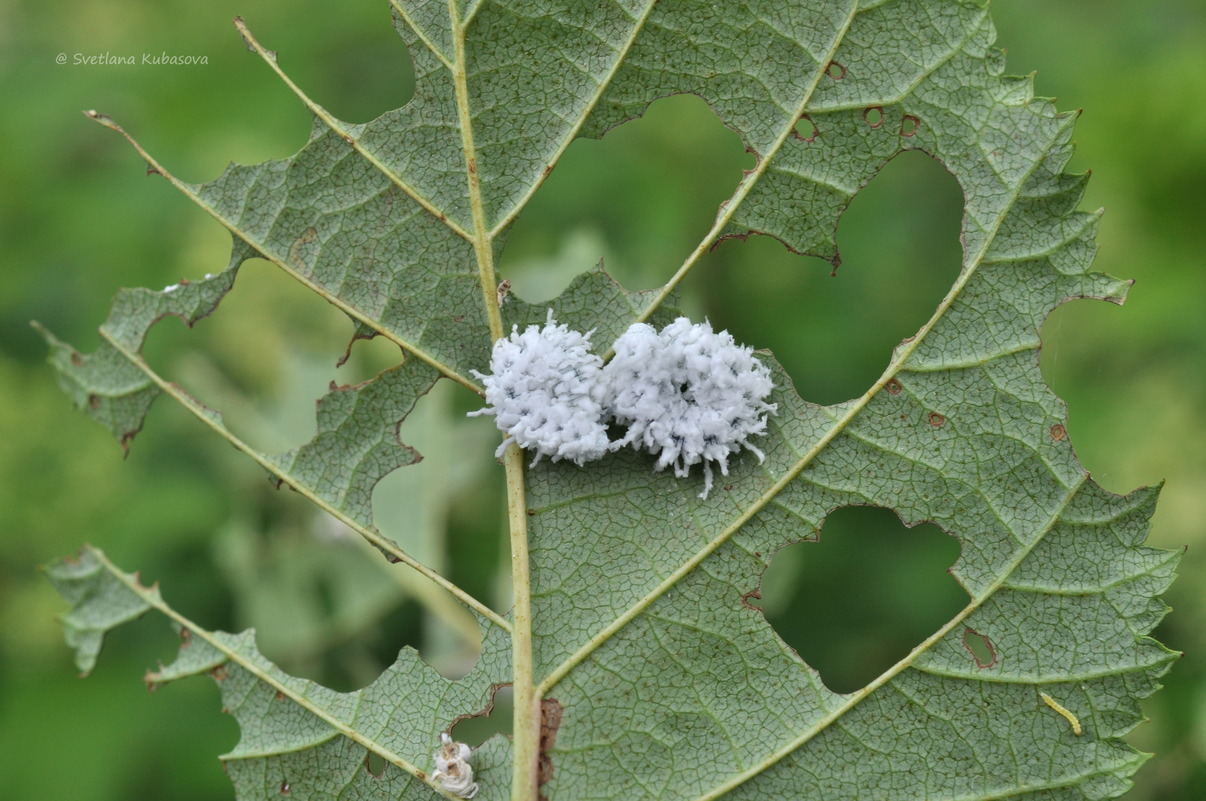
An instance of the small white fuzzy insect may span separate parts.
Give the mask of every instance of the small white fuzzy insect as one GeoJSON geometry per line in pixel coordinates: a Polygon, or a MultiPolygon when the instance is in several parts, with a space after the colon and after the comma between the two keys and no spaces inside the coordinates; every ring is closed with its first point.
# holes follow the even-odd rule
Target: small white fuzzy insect
{"type": "Polygon", "coordinates": [[[728,475],[728,458],[745,447],[763,460],[764,453],[749,442],[751,436],[766,434],[767,416],[778,408],[765,402],[773,388],[769,369],[754,357],[751,348],[738,345],[727,331],[715,333],[708,322],[694,324],[682,316],[659,332],[645,323],[634,324],[615,342],[615,358],[602,370],[595,397],[606,413],[628,428],[627,435],[612,445],[613,449],[627,445],[658,455],[657,470],[673,465],[675,476],[686,477],[694,464],[704,463],[705,484],[699,498],[706,498],[713,484],[712,463],[717,463],[723,475],[728,475]]]}
{"type": "Polygon", "coordinates": [[[523,449],[535,451],[534,465],[543,456],[550,456],[553,461],[565,459],[580,465],[605,455],[609,445],[600,404],[592,395],[603,361],[590,351],[590,332],[583,334],[556,323],[550,309],[544,327],[530,325],[521,334],[515,325],[510,336],[495,341],[490,364],[491,374],[473,373],[484,384],[488,407],[468,414],[472,416],[484,414],[495,415],[497,427],[507,435],[495,454],[500,458],[511,441],[523,449]]]}
{"type": "Polygon", "coordinates": [[[432,754],[436,769],[432,776],[432,780],[438,780],[445,790],[462,798],[472,799],[478,791],[479,787],[473,780],[473,771],[468,762],[472,752],[466,744],[452,740],[449,734],[441,733],[442,746],[432,754]]]}

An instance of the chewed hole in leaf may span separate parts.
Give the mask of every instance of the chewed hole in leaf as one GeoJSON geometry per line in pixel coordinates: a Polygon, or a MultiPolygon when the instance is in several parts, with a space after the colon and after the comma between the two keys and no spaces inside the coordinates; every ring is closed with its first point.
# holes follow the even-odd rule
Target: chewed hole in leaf
{"type": "MultiPolygon", "coordinates": [[[[481,407],[480,399],[448,381],[438,381],[426,395],[420,397],[398,432],[403,442],[423,456],[421,461],[394,470],[378,482],[372,493],[372,518],[379,531],[416,560],[438,571],[476,598],[495,598],[495,583],[504,554],[499,544],[497,522],[505,507],[503,477],[490,459],[464,459],[466,453],[492,453],[500,437],[490,418],[466,418],[466,412],[481,407]],[[458,558],[458,554],[472,554],[472,558],[458,558]]],[[[477,620],[449,594],[432,586],[406,565],[387,565],[393,581],[400,582],[408,592],[416,592],[431,609],[421,651],[426,661],[448,678],[457,679],[471,671],[480,651],[481,633],[477,620]]]]}
{"type": "Polygon", "coordinates": [[[507,736],[512,735],[513,701],[513,692],[510,686],[496,688],[493,694],[492,706],[480,714],[464,718],[456,723],[451,733],[453,740],[464,742],[474,749],[496,734],[507,736]]]}
{"type": "Polygon", "coordinates": [[[512,292],[531,303],[555,297],[577,275],[604,259],[606,267],[628,290],[661,285],[701,239],[714,221],[719,205],[730,196],[745,170],[755,163],[736,133],[725,127],[702,99],[693,95],[679,95],[655,101],[642,117],[610,130],[601,140],[579,139],[572,144],[509,232],[499,271],[512,282],[512,292]],[[616,197],[626,198],[625,203],[614,203],[616,197]]]}
{"type": "Polygon", "coordinates": [[[268,584],[260,595],[260,602],[274,611],[267,617],[258,620],[257,645],[264,654],[291,675],[309,679],[339,692],[350,692],[368,686],[394,661],[403,646],[421,642],[423,637],[420,607],[414,602],[400,603],[393,597],[395,606],[375,609],[348,602],[346,598],[328,613],[314,609],[315,601],[306,599],[302,593],[318,594],[309,586],[282,591],[279,585],[282,576],[266,576],[268,584]],[[364,615],[371,627],[348,623],[346,631],[340,631],[340,623],[357,613],[364,615]],[[294,603],[301,604],[294,609],[287,606],[294,603]]]}
{"type": "MultiPolygon", "coordinates": [[[[1042,322],[1040,364],[1044,378],[1056,394],[1068,403],[1069,419],[1049,422],[1046,433],[1050,443],[1075,443],[1078,460],[1100,485],[1113,492],[1125,493],[1138,483],[1158,481],[1158,476],[1150,470],[1138,467],[1134,460],[1121,459],[1115,449],[1123,442],[1127,447],[1142,448],[1144,442],[1151,442],[1155,430],[1146,424],[1155,418],[1140,411],[1148,407],[1151,384],[1133,380],[1133,367],[1112,359],[1110,350],[1123,334],[1119,308],[1113,304],[1077,300],[1059,306],[1042,322]]],[[[1166,431],[1198,430],[1198,412],[1189,401],[1166,406],[1160,416],[1166,431]]]]}
{"type": "Polygon", "coordinates": [[[793,134],[796,138],[806,142],[813,142],[819,134],[819,130],[810,116],[804,114],[797,122],[793,129],[793,134]]]}
{"type": "Polygon", "coordinates": [[[806,400],[829,404],[859,396],[878,378],[899,341],[913,335],[928,320],[958,275],[961,257],[960,232],[963,197],[956,180],[938,163],[921,152],[907,151],[893,159],[856,196],[841,218],[837,239],[843,264],[835,271],[827,261],[792,254],[778,241],[764,235],[728,240],[705,258],[687,285],[702,294],[708,317],[717,329],[729,329],[739,341],[770,349],[791,375],[797,389],[806,400]],[[826,309],[825,314],[811,314],[812,309],[826,309]]]}
{"type": "Polygon", "coordinates": [[[991,667],[997,663],[997,653],[990,639],[982,633],[970,628],[965,628],[963,636],[963,643],[965,647],[973,657],[978,667],[983,668],[991,667]]]}
{"type": "Polygon", "coordinates": [[[342,339],[346,344],[344,352],[336,362],[336,384],[343,386],[355,386],[373,379],[383,370],[394,367],[408,358],[404,350],[384,336],[363,333],[363,328],[352,324],[343,334],[342,339]]]}
{"type": "Polygon", "coordinates": [[[392,564],[344,524],[315,509],[305,498],[285,487],[276,491],[262,476],[254,475],[254,482],[245,488],[246,497],[214,544],[216,558],[235,599],[234,629],[255,627],[260,650],[287,672],[344,692],[365,687],[398,658],[399,651],[407,645],[418,649],[422,658],[438,670],[458,677],[469,671],[477,659],[479,626],[445,591],[423,584],[407,567],[392,564]]]}
{"type": "Polygon", "coordinates": [[[786,643],[794,648],[807,663],[819,671],[826,686],[837,692],[851,692],[868,684],[966,606],[968,595],[947,571],[959,556],[958,542],[931,523],[907,529],[890,510],[872,507],[846,507],[829,514],[818,541],[791,545],[777,553],[763,578],[762,603],[768,620],[786,643]]]}
{"type": "MultiPolygon", "coordinates": [[[[224,424],[253,447],[271,453],[297,446],[315,434],[315,401],[327,393],[330,383],[346,384],[354,367],[335,368],[349,336],[348,317],[272,265],[261,260],[247,260],[241,267],[234,287],[214,313],[184,334],[185,340],[174,347],[174,364],[148,349],[148,362],[165,365],[163,371],[199,400],[223,412],[224,424]]],[[[182,329],[169,318],[150,332],[148,343],[157,343],[164,329],[182,329]]]]}
{"type": "Polygon", "coordinates": [[[371,751],[366,754],[364,764],[365,770],[374,778],[381,778],[387,766],[385,759],[380,755],[371,751]]]}

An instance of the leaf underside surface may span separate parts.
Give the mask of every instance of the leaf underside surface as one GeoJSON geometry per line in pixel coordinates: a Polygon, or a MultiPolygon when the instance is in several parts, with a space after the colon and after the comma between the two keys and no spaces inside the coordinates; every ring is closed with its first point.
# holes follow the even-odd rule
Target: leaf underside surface
{"type": "MultiPolygon", "coordinates": [[[[1117,496],[1098,487],[1079,464],[1066,434],[1065,408],[1039,374],[1039,326],[1054,307],[1073,297],[1122,301],[1128,284],[1090,270],[1097,215],[1076,211],[1087,177],[1065,174],[1074,117],[1033,96],[1029,79],[1006,77],[986,6],[956,0],[677,2],[646,0],[396,0],[392,16],[415,61],[416,95],[406,106],[366,124],[342,123],[293,87],[315,115],[311,141],[292,158],[230,169],[209,184],[185,184],[132,142],[149,164],[233,233],[233,258],[217,275],[166,290],[121,290],[94,353],[82,354],[46,333],[61,383],[76,403],[128,444],[157,396],[166,392],[288,485],[401,561],[445,587],[474,612],[484,631],[481,661],[464,680],[447,681],[408,650],[369,688],[342,694],[284,674],[256,650],[252,633],[205,632],[90,547],[47,570],[72,607],[63,620],[81,671],[91,670],[106,631],[151,609],[170,617],[183,639],[177,660],[147,675],[152,685],[204,672],[217,679],[242,736],[225,760],[239,798],[431,799],[444,793],[428,776],[440,731],[489,705],[494,687],[514,681],[561,716],[538,744],[517,717],[515,740],[494,736],[472,756],[481,799],[513,798],[513,760],[539,755],[538,792],[548,799],[1106,799],[1122,794],[1143,758],[1120,739],[1141,719],[1138,705],[1177,656],[1147,636],[1166,611],[1158,597],[1172,580],[1176,554],[1143,546],[1157,490],[1117,496]],[[601,355],[633,321],[669,319],[674,290],[706,250],[726,236],[772,235],[794,251],[836,260],[836,223],[854,195],[893,156],[913,148],[931,155],[955,176],[964,194],[962,271],[926,325],[895,349],[885,373],[858,399],[828,407],[804,402],[770,355],[778,410],[759,445],[766,462],[744,454],[703,501],[701,477],[652,472],[652,457],[623,450],[584,467],[543,461],[518,474],[509,467],[513,532],[528,543],[526,613],[501,616],[410,558],[374,528],[370,494],[383,476],[418,459],[402,442],[408,411],[441,378],[480,392],[472,371],[487,371],[492,340],[515,324],[542,323],[546,312],[592,337],[601,355]],[[655,98],[686,91],[702,96],[756,157],[704,238],[655,292],[627,292],[597,267],[544,307],[497,300],[495,264],[508,228],[570,143],[639,116],[655,98]],[[317,436],[287,454],[262,454],[237,438],[213,411],[158,375],[140,354],[148,329],[169,314],[193,323],[216,310],[246,258],[266,258],[350,315],[360,333],[399,344],[406,359],[363,385],[336,388],[319,402],[317,436]],[[871,684],[852,694],[834,694],[746,601],[777,548],[815,537],[830,510],[867,503],[892,509],[908,526],[932,520],[962,545],[953,573],[970,597],[964,610],[871,684]],[[969,638],[988,644],[991,660],[978,658],[969,638]],[[371,753],[385,759],[380,776],[367,769],[371,753]]],[[[251,48],[281,69],[240,24],[251,48]]]]}

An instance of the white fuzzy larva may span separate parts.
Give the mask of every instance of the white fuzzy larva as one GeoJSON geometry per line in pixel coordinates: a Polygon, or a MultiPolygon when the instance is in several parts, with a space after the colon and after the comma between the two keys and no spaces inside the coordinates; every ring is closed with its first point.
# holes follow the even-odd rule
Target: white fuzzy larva
{"type": "Polygon", "coordinates": [[[682,316],[659,332],[648,324],[635,323],[614,343],[614,359],[604,368],[601,359],[590,351],[590,332],[583,334],[556,323],[550,310],[544,327],[532,325],[494,343],[489,374],[472,373],[484,383],[488,407],[469,414],[494,414],[498,428],[508,435],[495,454],[500,457],[510,442],[536,453],[533,464],[543,456],[584,464],[626,445],[657,455],[656,470],[672,466],[677,477],[686,477],[694,465],[703,463],[705,482],[700,498],[706,498],[713,484],[713,464],[726,476],[729,457],[745,448],[764,460],[764,454],[749,439],[766,433],[768,415],[777,409],[765,401],[774,387],[768,368],[753,356],[752,348],[738,345],[727,331],[714,332],[708,322],[694,324],[682,316]],[[626,435],[616,442],[608,442],[605,425],[609,419],[627,428],[626,435]]]}
{"type": "Polygon", "coordinates": [[[676,476],[686,477],[693,465],[703,463],[706,484],[699,497],[706,498],[712,486],[712,463],[727,475],[729,457],[745,447],[764,460],[764,455],[749,439],[766,433],[767,415],[776,411],[776,405],[764,402],[774,388],[769,369],[754,357],[751,348],[738,345],[727,331],[715,333],[708,322],[694,324],[682,316],[659,332],[645,323],[634,324],[615,344],[615,358],[602,370],[595,397],[607,413],[629,430],[612,448],[628,445],[658,455],[657,470],[672,466],[676,476]]]}
{"type": "Polygon", "coordinates": [[[495,341],[488,375],[472,371],[484,384],[488,406],[469,415],[491,414],[495,416],[497,427],[507,435],[495,454],[500,457],[510,442],[536,453],[533,464],[543,456],[550,456],[553,461],[564,459],[580,464],[599,458],[607,452],[608,442],[601,406],[592,395],[602,364],[601,358],[590,351],[590,332],[583,334],[556,323],[550,309],[545,326],[530,325],[521,333],[514,325],[511,335],[495,341]]]}

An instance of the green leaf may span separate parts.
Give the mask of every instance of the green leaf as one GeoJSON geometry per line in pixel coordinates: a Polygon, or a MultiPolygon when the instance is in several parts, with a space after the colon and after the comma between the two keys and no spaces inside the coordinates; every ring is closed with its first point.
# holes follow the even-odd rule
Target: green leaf
{"type": "MultiPolygon", "coordinates": [[[[485,627],[482,662],[462,683],[442,680],[407,652],[368,690],[342,695],[284,675],[256,652],[250,636],[202,632],[92,551],[51,573],[73,605],[67,631],[85,671],[107,628],[152,607],[192,634],[176,663],[150,676],[153,682],[223,667],[223,696],[244,731],[229,764],[240,797],[430,797],[438,788],[420,783],[440,731],[487,706],[492,684],[511,683],[516,697],[513,741],[492,738],[473,757],[483,798],[614,799],[1115,798],[1144,758],[1121,741],[1175,655],[1147,636],[1166,610],[1157,598],[1171,582],[1177,555],[1143,546],[1157,491],[1116,496],[1096,486],[1078,462],[1067,437],[1065,409],[1038,371],[1039,326],[1054,307],[1074,297],[1122,302],[1128,283],[1091,271],[1097,215],[1077,210],[1087,178],[1064,173],[1074,117],[1033,96],[1029,79],[1005,77],[985,4],[947,0],[847,3],[769,0],[746,2],[395,1],[395,25],[415,59],[417,94],[408,105],[364,125],[341,122],[309,99],[239,20],[242,35],[315,114],[310,143],[291,159],[231,168],[211,184],[185,184],[130,139],[149,165],[233,232],[235,253],[223,274],[169,291],[123,290],[93,355],[83,356],[49,336],[63,387],[125,443],[138,430],[154,396],[165,392],[299,493],[459,599],[485,627]],[[397,438],[401,421],[440,376],[480,393],[473,371],[486,371],[492,340],[553,310],[559,321],[593,334],[600,354],[633,322],[666,319],[677,286],[721,239],[758,233],[838,264],[835,227],[854,194],[902,150],[923,150],[945,166],[964,190],[962,270],[927,322],[893,351],[884,373],[857,399],[830,407],[807,403],[775,364],[777,414],[760,446],[767,459],[740,456],[705,501],[698,498],[702,477],[653,472],[650,458],[624,450],[584,467],[544,461],[528,468],[515,446],[505,454],[515,607],[507,619],[390,543],[373,525],[370,493],[384,475],[417,459],[397,438]],[[655,98],[688,91],[702,96],[756,158],[698,245],[654,292],[628,292],[596,267],[545,306],[507,298],[495,265],[508,229],[571,142],[639,116],[655,98]],[[405,362],[356,387],[336,389],[320,402],[315,439],[283,455],[262,454],[241,441],[210,411],[158,375],[140,354],[148,328],[168,313],[193,321],[214,311],[246,257],[271,261],[354,319],[357,337],[381,335],[403,348],[405,362]],[[814,536],[834,508],[868,504],[891,508],[908,526],[930,520],[958,539],[963,551],[952,572],[970,596],[966,607],[898,663],[856,693],[833,694],[747,602],[776,549],[814,536]],[[361,764],[369,752],[401,768],[377,784],[361,764]]],[[[110,118],[88,115],[125,135],[110,118]]]]}
{"type": "MultiPolygon", "coordinates": [[[[146,673],[148,688],[189,676],[208,673],[220,686],[224,709],[237,718],[241,732],[239,743],[223,759],[240,798],[270,797],[293,792],[308,797],[431,798],[431,788],[425,783],[433,744],[431,733],[443,729],[465,709],[481,704],[509,675],[508,644],[497,628],[489,629],[475,670],[458,682],[451,682],[423,663],[413,649],[404,649],[390,669],[369,687],[355,693],[339,693],[284,673],[257,651],[253,630],[236,635],[206,631],[169,608],[156,589],[142,587],[135,576],[121,572],[99,550],[87,545],[75,558],[63,560],[47,568],[52,582],[75,605],[65,621],[71,628],[87,626],[90,635],[75,645],[80,666],[92,666],[104,631],[154,608],[174,622],[180,637],[180,652],[171,664],[146,673]],[[371,754],[401,768],[374,775],[365,768],[371,754]]],[[[486,783],[500,789],[505,783],[506,743],[496,739],[475,766],[486,783]],[[491,781],[491,772],[502,774],[491,781]]],[[[486,798],[505,798],[496,788],[486,798]]]]}

